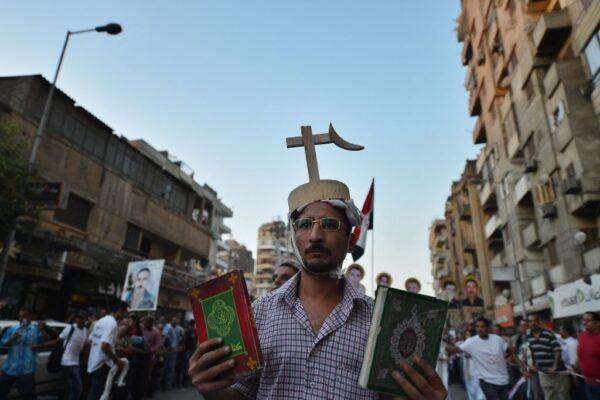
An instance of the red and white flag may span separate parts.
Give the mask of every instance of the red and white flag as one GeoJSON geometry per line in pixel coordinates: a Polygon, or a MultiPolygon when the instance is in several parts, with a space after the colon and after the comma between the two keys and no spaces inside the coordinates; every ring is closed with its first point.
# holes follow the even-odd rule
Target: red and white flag
{"type": "Polygon", "coordinates": [[[353,260],[356,261],[363,255],[366,247],[367,231],[373,229],[373,217],[374,195],[374,177],[373,179],[370,188],[362,208],[362,212],[364,216],[362,223],[360,227],[355,227],[352,236],[352,243],[354,246],[352,253],[353,260]]]}

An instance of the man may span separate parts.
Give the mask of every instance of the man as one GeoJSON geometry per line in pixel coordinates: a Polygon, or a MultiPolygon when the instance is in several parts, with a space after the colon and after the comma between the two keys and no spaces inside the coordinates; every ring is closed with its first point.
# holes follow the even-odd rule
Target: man
{"type": "Polygon", "coordinates": [[[483,317],[476,319],[476,329],[477,335],[469,338],[457,347],[453,346],[448,346],[448,350],[455,353],[464,352],[469,354],[474,365],[473,372],[478,378],[481,389],[488,400],[503,400],[508,399],[509,379],[508,371],[505,356],[507,354],[513,359],[515,358],[512,351],[504,339],[497,335],[489,333],[490,329],[490,321],[483,317]]]}
{"type": "Polygon", "coordinates": [[[585,377],[585,389],[588,400],[600,400],[600,314],[597,312],[586,312],[583,316],[583,323],[585,330],[579,336],[577,354],[578,358],[575,364],[575,368],[579,370],[585,377]]]}
{"type": "MultiPolygon", "coordinates": [[[[218,346],[222,341],[215,339],[200,343],[190,362],[190,373],[193,383],[208,400],[221,399],[283,398],[296,399],[367,399],[378,398],[377,394],[358,386],[359,374],[371,320],[373,302],[368,296],[359,293],[344,279],[339,277],[341,265],[349,249],[351,227],[360,224],[359,212],[349,201],[336,200],[314,201],[303,207],[291,207],[292,244],[301,262],[302,270],[278,290],[269,293],[254,303],[254,313],[266,366],[259,374],[236,382],[222,376],[235,364],[233,360],[223,361],[231,349],[218,346]]],[[[420,359],[414,361],[422,373],[406,364],[400,365],[405,377],[393,370],[392,376],[410,398],[445,399],[447,393],[435,371],[420,359]]]]}
{"type": "Polygon", "coordinates": [[[484,307],[483,299],[479,297],[479,285],[477,281],[474,277],[470,277],[465,280],[465,290],[466,298],[462,302],[462,306],[475,307],[484,307]]]}
{"type": "Polygon", "coordinates": [[[382,272],[377,275],[376,279],[376,283],[377,285],[386,286],[391,286],[392,284],[392,279],[391,275],[385,272],[382,272]]]}
{"type": "Polygon", "coordinates": [[[534,314],[527,317],[529,329],[527,333],[527,340],[532,356],[535,367],[535,371],[539,373],[540,384],[545,400],[564,400],[570,398],[570,388],[569,377],[566,373],[566,368],[561,358],[562,349],[554,333],[549,330],[542,328],[539,316],[534,314]]]}
{"type": "Polygon", "coordinates": [[[151,378],[158,358],[157,352],[161,344],[161,335],[159,331],[154,328],[154,317],[150,315],[147,316],[142,319],[142,334],[144,341],[144,347],[149,355],[149,364],[143,384],[147,395],[147,397],[153,397],[154,385],[151,384],[152,380],[151,378]]]}
{"type": "Polygon", "coordinates": [[[79,313],[75,313],[72,318],[72,324],[64,328],[58,337],[43,344],[39,347],[53,347],[60,343],[64,349],[61,361],[61,370],[67,384],[68,396],[68,400],[78,400],[83,390],[83,386],[81,374],[79,366],[79,359],[88,336],[87,329],[85,326],[85,317],[79,313]]]}
{"type": "Polygon", "coordinates": [[[272,278],[273,282],[271,288],[270,286],[269,292],[277,289],[294,276],[299,270],[298,266],[292,261],[285,261],[278,266],[272,278]]]}
{"type": "Polygon", "coordinates": [[[362,266],[357,263],[353,263],[347,267],[345,274],[344,274],[348,282],[357,290],[363,294],[367,291],[361,282],[364,277],[364,270],[362,266]]]}
{"type": "Polygon", "coordinates": [[[150,310],[154,309],[154,304],[155,300],[154,297],[147,289],[151,280],[151,272],[149,268],[145,267],[137,271],[133,289],[126,294],[125,301],[130,309],[135,310],[150,310]]]}
{"type": "Polygon", "coordinates": [[[420,293],[421,289],[421,285],[419,280],[413,277],[409,278],[405,281],[405,290],[414,293],[420,293]]]}
{"type": "Polygon", "coordinates": [[[177,317],[173,317],[170,322],[165,325],[162,331],[162,335],[164,339],[164,365],[163,386],[163,390],[167,390],[171,389],[174,383],[177,354],[179,343],[178,336],[176,328],[179,324],[179,320],[177,317]]]}
{"type": "Polygon", "coordinates": [[[16,382],[18,391],[22,399],[35,399],[35,382],[34,377],[37,366],[37,350],[43,342],[48,341],[48,335],[44,328],[44,321],[37,324],[32,323],[30,310],[26,308],[22,308],[18,313],[19,324],[6,329],[0,341],[1,346],[8,349],[8,355],[2,367],[0,378],[0,399],[4,400],[14,383],[16,382]]]}
{"type": "Polygon", "coordinates": [[[124,363],[115,355],[115,348],[117,336],[118,325],[118,321],[123,318],[127,310],[127,304],[122,301],[116,301],[111,308],[111,313],[96,321],[90,336],[90,340],[91,344],[87,367],[90,381],[90,387],[87,400],[99,400],[104,390],[105,385],[109,370],[113,365],[117,365],[120,370],[124,367],[124,363]]]}

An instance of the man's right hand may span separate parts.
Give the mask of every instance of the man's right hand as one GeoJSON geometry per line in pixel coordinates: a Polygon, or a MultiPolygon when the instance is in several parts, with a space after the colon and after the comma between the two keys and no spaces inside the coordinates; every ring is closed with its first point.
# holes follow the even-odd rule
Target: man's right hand
{"type": "Polygon", "coordinates": [[[10,339],[10,342],[13,343],[17,340],[22,336],[20,332],[19,331],[15,331],[17,332],[14,332],[10,339]]]}
{"type": "Polygon", "coordinates": [[[219,347],[223,342],[221,338],[214,338],[199,344],[191,358],[189,364],[189,375],[194,385],[202,395],[228,388],[235,382],[235,379],[223,379],[221,376],[235,366],[235,360],[232,359],[224,361],[223,360],[231,351],[229,346],[225,346],[219,347]]]}

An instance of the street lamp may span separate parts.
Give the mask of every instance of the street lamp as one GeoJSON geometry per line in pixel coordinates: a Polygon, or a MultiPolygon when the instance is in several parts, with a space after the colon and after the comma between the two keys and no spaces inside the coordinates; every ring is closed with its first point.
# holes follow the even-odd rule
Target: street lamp
{"type": "Polygon", "coordinates": [[[46,125],[54,94],[57,80],[62,64],[70,36],[77,34],[86,33],[94,31],[99,32],[105,32],[110,35],[116,35],[122,32],[122,27],[118,24],[114,23],[110,23],[105,25],[89,29],[74,31],[67,31],[65,40],[51,87],[47,98],[45,104],[40,122],[36,131],[32,146],[32,149],[29,160],[29,169],[31,170],[36,157],[40,139],[43,131],[46,125]]]}
{"type": "MultiPolygon", "coordinates": [[[[110,35],[116,35],[122,32],[122,28],[119,24],[113,23],[104,25],[89,29],[74,31],[67,31],[66,37],[62,49],[60,56],[59,61],[49,93],[45,103],[41,119],[36,131],[33,141],[30,155],[28,163],[28,170],[31,171],[33,167],[37,153],[41,136],[46,126],[58,77],[65,53],[70,36],[72,35],[90,32],[94,31],[99,32],[105,32],[110,35]]],[[[8,234],[4,241],[4,245],[0,257],[0,288],[2,287],[9,256],[9,251],[12,246],[16,233],[16,228],[13,228],[8,234]]]]}

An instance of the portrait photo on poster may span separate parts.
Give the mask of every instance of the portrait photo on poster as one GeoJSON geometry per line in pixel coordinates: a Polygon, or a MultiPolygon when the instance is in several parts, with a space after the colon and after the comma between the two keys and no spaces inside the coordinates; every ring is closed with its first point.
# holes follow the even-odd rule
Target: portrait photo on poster
{"type": "Polygon", "coordinates": [[[162,274],[165,260],[149,260],[145,261],[129,262],[127,273],[125,279],[124,288],[121,299],[128,304],[128,311],[154,311],[157,307],[160,284],[162,274]]]}

